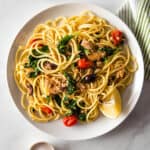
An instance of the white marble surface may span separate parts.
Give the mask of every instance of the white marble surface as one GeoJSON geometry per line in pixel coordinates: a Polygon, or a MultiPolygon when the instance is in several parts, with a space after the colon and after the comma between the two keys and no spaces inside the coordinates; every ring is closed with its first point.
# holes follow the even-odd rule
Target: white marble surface
{"type": "MultiPolygon", "coordinates": [[[[12,41],[22,25],[35,14],[41,10],[48,7],[52,4],[58,2],[62,2],[62,0],[0,0],[0,69],[1,67],[0,76],[0,133],[0,150],[29,150],[29,148],[34,142],[41,141],[48,141],[53,144],[54,144],[57,150],[144,150],[150,150],[150,87],[150,81],[145,81],[143,91],[139,101],[136,107],[129,117],[117,128],[111,132],[101,137],[96,138],[91,140],[74,142],[65,141],[61,141],[47,135],[43,133],[36,129],[27,122],[18,111],[12,101],[7,88],[6,75],[6,67],[7,57],[12,41]]],[[[81,0],[87,2],[92,2],[102,6],[110,10],[115,13],[117,9],[121,5],[124,0],[81,0]]],[[[64,1],[70,1],[66,0],[64,1]]]]}

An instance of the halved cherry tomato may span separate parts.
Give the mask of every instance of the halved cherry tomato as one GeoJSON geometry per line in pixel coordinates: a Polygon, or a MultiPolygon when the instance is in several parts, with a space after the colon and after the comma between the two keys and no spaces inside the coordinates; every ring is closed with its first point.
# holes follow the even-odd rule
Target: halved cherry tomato
{"type": "Polygon", "coordinates": [[[76,124],[78,120],[76,116],[72,115],[71,116],[67,116],[63,118],[63,122],[65,126],[69,127],[75,125],[76,124]]]}
{"type": "Polygon", "coordinates": [[[83,58],[79,60],[78,63],[78,67],[82,69],[86,69],[92,66],[93,66],[93,62],[89,60],[85,59],[87,58],[83,58]]]}
{"type": "Polygon", "coordinates": [[[121,31],[116,29],[117,30],[113,30],[111,33],[112,40],[115,46],[116,45],[117,45],[121,43],[122,42],[123,34],[121,31]]]}
{"type": "Polygon", "coordinates": [[[43,106],[42,105],[41,109],[43,113],[47,114],[51,114],[52,112],[52,111],[49,107],[43,106]]]}

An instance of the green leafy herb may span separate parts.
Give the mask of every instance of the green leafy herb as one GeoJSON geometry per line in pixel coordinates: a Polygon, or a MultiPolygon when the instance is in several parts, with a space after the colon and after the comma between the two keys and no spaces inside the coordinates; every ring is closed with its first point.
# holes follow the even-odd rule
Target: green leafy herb
{"type": "Polygon", "coordinates": [[[111,56],[116,53],[117,49],[116,48],[112,48],[108,46],[104,46],[103,48],[100,48],[97,50],[106,52],[106,56],[102,58],[101,59],[102,62],[106,62],[107,61],[109,56],[111,56]]]}
{"type": "Polygon", "coordinates": [[[64,103],[66,107],[72,110],[76,110],[76,101],[72,99],[70,99],[67,97],[64,98],[64,103]]]}
{"type": "Polygon", "coordinates": [[[46,96],[47,105],[48,104],[50,103],[50,96],[46,96]]]}
{"type": "Polygon", "coordinates": [[[29,78],[35,78],[37,75],[37,73],[35,72],[30,72],[28,75],[29,78]]]}
{"type": "Polygon", "coordinates": [[[81,121],[85,121],[86,119],[86,114],[84,113],[80,113],[78,116],[79,120],[81,121]]]}
{"type": "Polygon", "coordinates": [[[73,115],[73,113],[70,109],[69,111],[65,113],[65,116],[69,116],[73,115]]]}
{"type": "Polygon", "coordinates": [[[29,63],[25,63],[24,66],[25,68],[29,68],[29,67],[33,69],[34,71],[29,73],[29,75],[28,73],[29,78],[35,78],[38,74],[39,76],[40,72],[38,68],[37,69],[37,65],[38,59],[33,57],[33,56],[30,55],[29,58],[29,63]]]}
{"type": "Polygon", "coordinates": [[[40,74],[40,70],[39,72],[38,68],[36,68],[35,71],[29,73],[28,76],[30,78],[34,78],[40,74]]]}
{"type": "Polygon", "coordinates": [[[112,48],[108,46],[106,46],[104,47],[99,49],[99,50],[104,51],[106,52],[106,56],[110,56],[113,55],[116,50],[117,49],[112,48]]]}
{"type": "Polygon", "coordinates": [[[68,94],[70,94],[74,93],[74,92],[76,89],[75,85],[71,83],[69,83],[67,88],[68,94]]]}
{"type": "Polygon", "coordinates": [[[78,50],[82,52],[84,51],[84,47],[79,44],[78,46],[78,50]]]}
{"type": "Polygon", "coordinates": [[[24,68],[30,68],[31,67],[29,63],[25,63],[24,66],[24,68]]]}
{"type": "Polygon", "coordinates": [[[69,82],[74,82],[74,81],[72,77],[69,73],[65,72],[64,73],[64,74],[66,78],[69,82]]]}
{"type": "Polygon", "coordinates": [[[61,99],[59,95],[57,94],[53,96],[55,97],[54,98],[58,105],[61,106],[61,99]]]}
{"type": "Polygon", "coordinates": [[[60,42],[61,45],[65,45],[69,43],[68,42],[73,38],[73,35],[67,35],[63,37],[60,42]]]}
{"type": "Polygon", "coordinates": [[[67,46],[68,42],[73,38],[73,35],[66,35],[66,36],[62,38],[59,42],[57,47],[60,53],[66,55],[67,51],[69,50],[70,52],[70,47],[67,46]]]}
{"type": "MultiPolygon", "coordinates": [[[[81,109],[77,106],[76,100],[70,98],[66,96],[65,95],[63,102],[66,108],[70,109],[69,110],[66,114],[66,116],[74,115],[78,117],[79,120],[84,121],[86,120],[86,114],[85,113],[81,113],[81,109]]],[[[86,103],[83,102],[82,104],[84,105],[86,103]]]]}
{"type": "Polygon", "coordinates": [[[121,47],[117,47],[114,53],[114,54],[122,50],[122,48],[121,47]]]}
{"type": "Polygon", "coordinates": [[[73,79],[71,75],[65,72],[64,74],[67,80],[68,80],[68,84],[67,89],[68,94],[71,94],[75,92],[76,88],[76,81],[73,79]]]}
{"type": "Polygon", "coordinates": [[[43,45],[45,46],[42,46],[42,48],[38,49],[42,52],[48,53],[49,51],[49,47],[47,45],[43,45]]]}
{"type": "MultiPolygon", "coordinates": [[[[30,72],[28,75],[30,78],[34,78],[41,73],[40,72],[40,71],[37,67],[38,60],[41,58],[36,58],[31,55],[30,55],[28,59],[30,60],[28,60],[29,62],[30,63],[25,63],[24,66],[24,68],[31,68],[35,71],[30,72]]],[[[49,49],[47,45],[42,46],[39,50],[39,51],[43,52],[47,52],[45,53],[49,52],[49,49]]],[[[35,50],[37,49],[33,49],[32,51],[33,55],[38,56],[42,55],[37,51],[35,50]]]]}
{"type": "Polygon", "coordinates": [[[80,51],[79,55],[81,58],[86,56],[84,55],[88,55],[91,54],[90,50],[87,49],[80,45],[78,45],[78,50],[80,51]]]}
{"type": "Polygon", "coordinates": [[[74,70],[76,66],[76,64],[74,63],[72,64],[71,65],[71,69],[74,70]]]}
{"type": "Polygon", "coordinates": [[[38,56],[42,55],[40,53],[35,50],[37,49],[33,49],[32,51],[33,55],[38,56]]]}
{"type": "Polygon", "coordinates": [[[70,109],[70,113],[76,115],[77,117],[80,112],[80,109],[77,105],[76,100],[68,98],[69,97],[65,96],[63,102],[66,107],[66,108],[70,109]]]}
{"type": "Polygon", "coordinates": [[[29,64],[31,68],[36,69],[37,65],[38,59],[30,55],[29,58],[29,64]]]}
{"type": "Polygon", "coordinates": [[[84,53],[87,55],[91,54],[90,50],[86,49],[84,49],[84,53]]]}
{"type": "Polygon", "coordinates": [[[101,61],[106,63],[108,59],[108,57],[103,57],[105,58],[101,58],[101,61]]]}
{"type": "MultiPolygon", "coordinates": [[[[43,45],[42,47],[38,49],[38,50],[42,52],[47,53],[49,52],[49,47],[47,45],[43,45]]],[[[32,49],[32,51],[33,55],[38,56],[40,56],[42,54],[40,53],[35,49],[32,49]]]]}

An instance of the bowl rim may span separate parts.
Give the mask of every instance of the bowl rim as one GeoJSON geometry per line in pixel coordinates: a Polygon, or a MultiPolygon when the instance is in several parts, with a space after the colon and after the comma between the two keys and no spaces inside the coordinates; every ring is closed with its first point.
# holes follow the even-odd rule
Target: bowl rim
{"type": "Polygon", "coordinates": [[[131,113],[134,109],[136,105],[139,100],[143,88],[144,78],[144,64],[142,52],[138,42],[136,38],[130,28],[117,16],[109,10],[105,8],[101,7],[101,5],[97,5],[91,2],[78,2],[72,1],[74,2],[61,2],[53,4],[48,7],[41,10],[37,13],[34,13],[24,24],[19,30],[15,36],[16,37],[12,40],[11,44],[7,58],[6,75],[7,73],[7,87],[9,92],[11,96],[11,98],[13,102],[17,108],[18,111],[20,112],[21,116],[35,128],[39,130],[48,135],[56,138],[56,135],[48,133],[32,123],[32,121],[31,121],[26,118],[18,107],[15,100],[14,101],[13,95],[10,88],[9,77],[8,73],[9,71],[8,66],[11,50],[12,49],[15,42],[19,35],[23,30],[28,23],[41,14],[51,9],[56,7],[56,8],[61,6],[76,4],[74,5],[80,4],[84,4],[89,5],[92,7],[99,8],[99,9],[108,13],[114,17],[115,17],[120,20],[125,27],[126,28],[131,32],[132,36],[136,42],[136,44],[139,50],[140,50],[139,53],[141,56],[141,66],[142,70],[141,79],[141,86],[139,90],[139,92],[136,97],[136,101],[135,101],[130,109],[122,119],[115,125],[111,128],[108,128],[110,129],[104,131],[103,133],[97,134],[91,136],[91,135],[87,137],[73,138],[63,137],[59,137],[57,136],[58,139],[63,140],[73,141],[84,140],[90,139],[102,136],[110,132],[122,124],[125,120],[131,113]]]}

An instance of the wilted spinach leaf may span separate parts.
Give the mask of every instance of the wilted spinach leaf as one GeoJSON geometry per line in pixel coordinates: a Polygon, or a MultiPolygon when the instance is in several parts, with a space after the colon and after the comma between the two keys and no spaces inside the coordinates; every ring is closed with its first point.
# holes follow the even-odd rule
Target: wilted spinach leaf
{"type": "Polygon", "coordinates": [[[58,105],[61,106],[61,99],[59,95],[57,94],[53,96],[58,105]]]}
{"type": "Polygon", "coordinates": [[[73,35],[67,35],[63,37],[59,42],[57,46],[59,52],[62,54],[66,55],[67,51],[69,50],[70,51],[69,47],[67,45],[69,41],[73,38],[73,35]]]}
{"type": "Polygon", "coordinates": [[[80,45],[78,45],[78,50],[81,52],[79,54],[80,58],[85,57],[87,55],[91,54],[90,50],[87,49],[80,45]]]}
{"type": "Polygon", "coordinates": [[[81,121],[85,121],[86,119],[86,114],[84,113],[80,113],[78,116],[79,120],[81,121]]]}
{"type": "Polygon", "coordinates": [[[40,74],[40,70],[39,72],[38,68],[36,68],[35,71],[29,73],[28,76],[30,78],[34,78],[40,74]]]}
{"type": "Polygon", "coordinates": [[[40,74],[40,71],[37,67],[37,63],[39,59],[34,57],[30,55],[28,59],[29,59],[29,63],[25,63],[24,66],[26,68],[31,68],[35,71],[30,72],[28,75],[29,78],[33,78],[40,74]]]}
{"type": "Polygon", "coordinates": [[[71,94],[75,92],[76,88],[76,82],[72,77],[71,75],[66,72],[64,74],[67,80],[68,80],[68,84],[67,89],[68,94],[71,94]]]}
{"type": "Polygon", "coordinates": [[[48,53],[49,51],[49,49],[48,45],[43,45],[39,50],[43,52],[48,53]]]}

